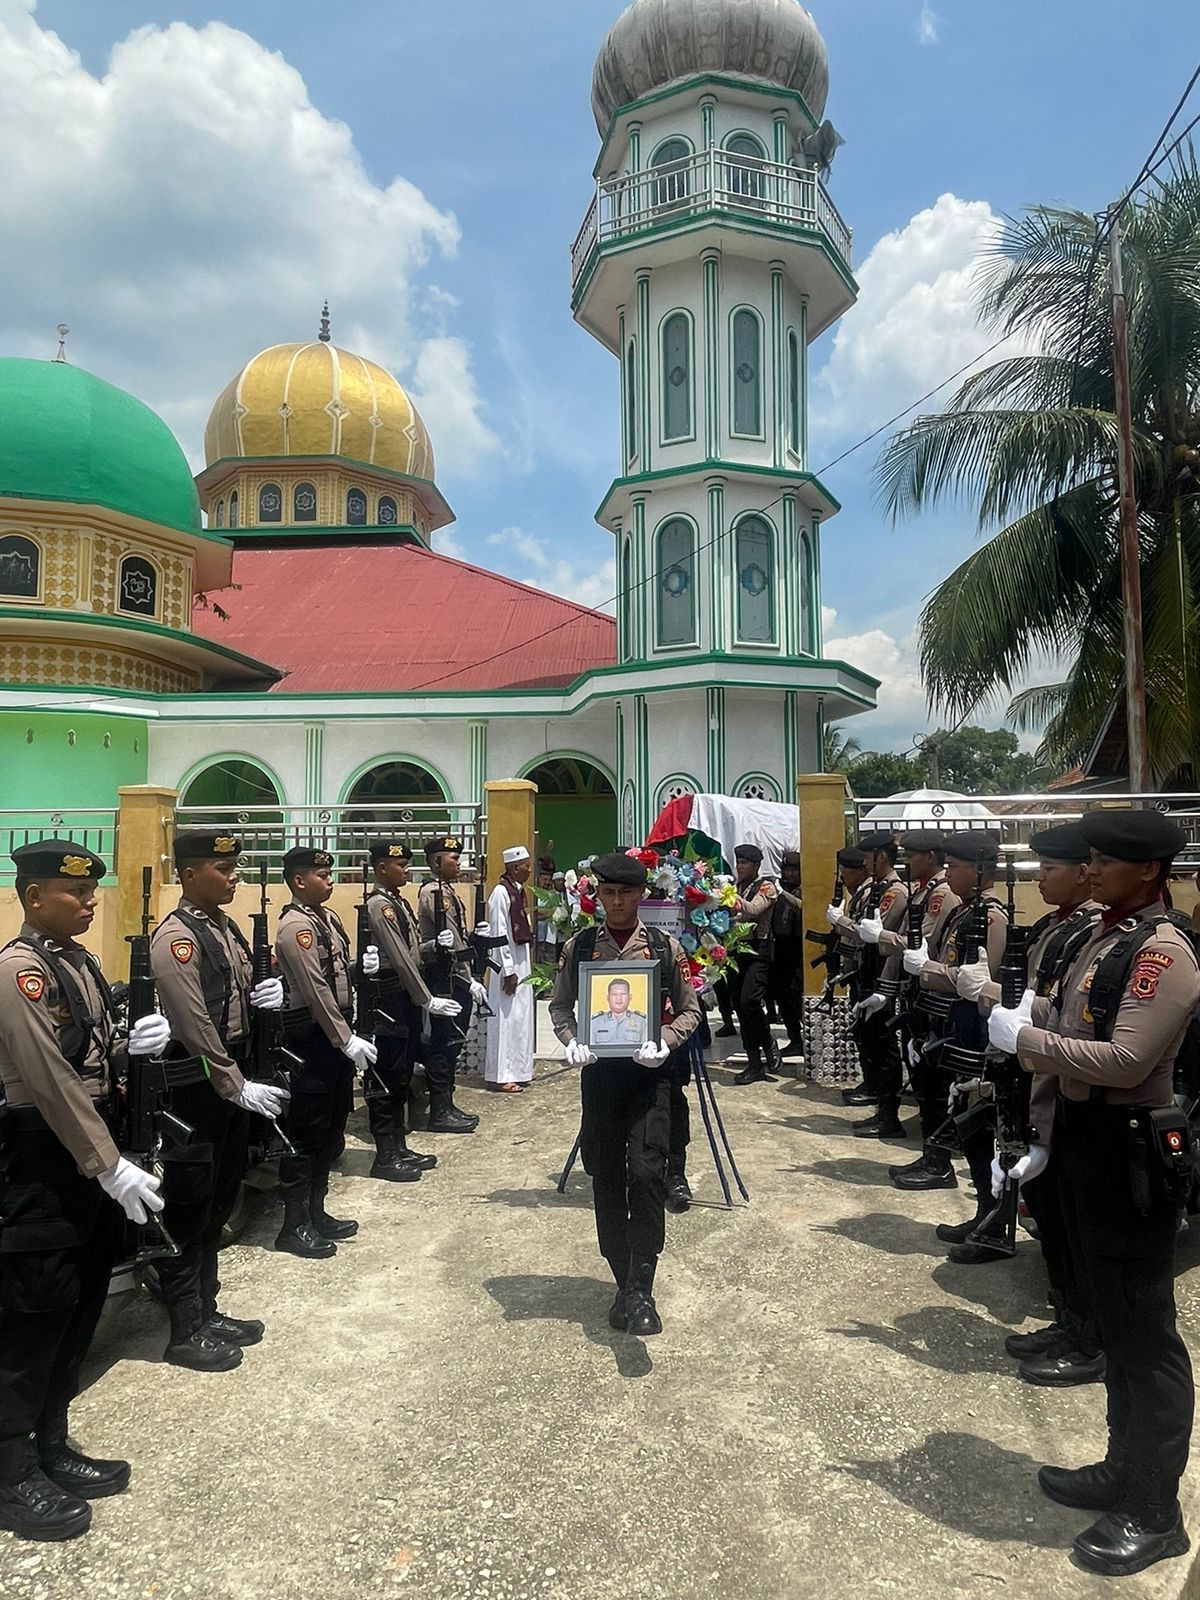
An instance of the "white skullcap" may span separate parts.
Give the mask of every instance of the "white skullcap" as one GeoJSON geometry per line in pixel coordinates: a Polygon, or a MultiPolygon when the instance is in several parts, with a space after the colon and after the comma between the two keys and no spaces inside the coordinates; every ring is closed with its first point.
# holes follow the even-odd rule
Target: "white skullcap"
{"type": "Polygon", "coordinates": [[[530,853],[525,846],[515,846],[504,850],[501,857],[506,865],[518,863],[530,859],[530,853]]]}

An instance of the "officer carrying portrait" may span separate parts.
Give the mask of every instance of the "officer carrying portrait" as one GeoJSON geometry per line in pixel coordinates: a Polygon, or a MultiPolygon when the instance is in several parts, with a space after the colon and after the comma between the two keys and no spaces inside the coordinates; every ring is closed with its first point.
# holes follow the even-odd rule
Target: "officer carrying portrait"
{"type": "Polygon", "coordinates": [[[599,1057],[626,1057],[648,1042],[657,1044],[659,1040],[661,1007],[659,970],[657,964],[645,962],[584,961],[580,965],[580,1017],[582,1042],[599,1057]]]}

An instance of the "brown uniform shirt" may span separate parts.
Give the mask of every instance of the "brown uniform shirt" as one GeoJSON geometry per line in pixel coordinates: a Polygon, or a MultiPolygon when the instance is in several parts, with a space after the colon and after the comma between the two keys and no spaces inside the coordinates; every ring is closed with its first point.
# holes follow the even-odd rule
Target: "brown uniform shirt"
{"type": "Polygon", "coordinates": [[[882,966],[876,981],[876,990],[887,995],[897,995],[903,977],[902,954],[905,946],[899,932],[905,927],[908,902],[908,888],[893,870],[884,881],[884,887],[876,915],[883,922],[885,932],[900,940],[900,950],[884,948],[881,940],[878,948],[882,966]]]}
{"type": "Polygon", "coordinates": [[[418,919],[421,963],[427,967],[433,966],[441,951],[435,940],[439,925],[439,894],[443,896],[444,914],[443,928],[450,930],[454,937],[452,951],[454,976],[461,982],[469,982],[473,977],[469,952],[467,911],[455,885],[431,880],[420,887],[418,898],[418,919]]]}
{"type": "Polygon", "coordinates": [[[427,1009],[432,998],[420,970],[418,928],[410,908],[402,896],[392,894],[377,885],[369,898],[368,905],[372,937],[379,950],[382,976],[396,975],[413,1004],[422,1009],[427,1009]]]}
{"type": "MultiPolygon", "coordinates": [[[[49,946],[76,976],[84,1010],[95,1022],[78,1072],[60,1049],[60,1038],[75,1031],[49,961],[23,944],[0,952],[0,1084],[10,1107],[35,1108],[87,1177],[94,1177],[117,1162],[119,1152],[97,1107],[112,1095],[113,1075],[124,1062],[124,1046],[115,1042],[115,1026],[79,945],[49,946]]],[[[41,943],[41,936],[25,923],[19,937],[41,943]]]]}
{"type": "Polygon", "coordinates": [[[1062,1011],[1055,1011],[1055,997],[1034,1000],[1034,1026],[1022,1028],[1018,1040],[1018,1057],[1027,1071],[1057,1075],[1059,1093],[1068,1100],[1088,1100],[1093,1085],[1102,1086],[1106,1102],[1121,1105],[1166,1106],[1173,1099],[1173,1065],[1187,1026],[1200,1001],[1200,971],[1186,937],[1168,921],[1161,901],[1110,928],[1101,921],[1060,985],[1062,1011]],[[1101,960],[1139,921],[1159,921],[1157,931],[1137,952],[1118,1008],[1110,1041],[1095,1039],[1089,1003],[1092,982],[1101,960]]]}
{"type": "MultiPolygon", "coordinates": [[[[972,913],[969,902],[962,916],[947,915],[942,921],[935,944],[930,944],[931,959],[920,973],[920,989],[936,994],[957,996],[954,974],[955,969],[964,964],[964,946],[972,913]]],[[[998,976],[1006,941],[1008,922],[1003,908],[988,901],[986,955],[993,979],[998,976]]]]}
{"type": "Polygon", "coordinates": [[[280,918],[276,933],[275,952],[287,988],[290,1007],[307,1009],[330,1043],[340,1049],[348,1042],[353,1032],[346,1018],[353,1011],[350,940],[337,914],[322,908],[306,908],[293,900],[280,918]]]}
{"type": "Polygon", "coordinates": [[[160,1005],[171,1027],[172,1035],[188,1056],[202,1056],[208,1061],[212,1085],[222,1098],[232,1099],[240,1092],[246,1080],[227,1047],[248,1038],[250,1016],[249,993],[252,983],[252,963],[233,931],[236,925],[229,917],[211,918],[189,902],[182,901],[179,908],[207,926],[226,957],[230,972],[228,1021],[223,1038],[209,1013],[204,994],[204,977],[209,961],[193,932],[175,911],[164,919],[152,934],[151,959],[160,1005]]]}
{"type": "Polygon", "coordinates": [[[771,937],[773,913],[778,897],[778,887],[773,880],[765,878],[750,881],[757,891],[750,899],[743,899],[740,909],[735,912],[736,921],[751,923],[754,931],[751,936],[753,943],[762,948],[768,947],[771,937]]]}
{"type": "MultiPolygon", "coordinates": [[[[924,897],[922,935],[932,950],[946,920],[961,901],[946,887],[944,873],[940,872],[909,893],[917,898],[924,897]]],[[[897,955],[901,956],[901,972],[903,952],[907,949],[906,926],[898,930],[885,927],[878,946],[888,956],[897,955]]]]}
{"type": "MultiPolygon", "coordinates": [[[[662,1028],[661,1042],[673,1051],[685,1043],[701,1022],[701,1009],[698,997],[690,982],[686,955],[677,940],[667,937],[672,960],[664,962],[663,985],[673,1016],[662,1028]]],[[[578,934],[564,946],[550,1003],[551,1022],[560,1041],[567,1045],[577,1037],[577,986],[572,955],[578,934]]],[[[599,961],[653,961],[656,957],[645,928],[639,921],[622,949],[604,925],[598,927],[592,959],[599,961]]]]}

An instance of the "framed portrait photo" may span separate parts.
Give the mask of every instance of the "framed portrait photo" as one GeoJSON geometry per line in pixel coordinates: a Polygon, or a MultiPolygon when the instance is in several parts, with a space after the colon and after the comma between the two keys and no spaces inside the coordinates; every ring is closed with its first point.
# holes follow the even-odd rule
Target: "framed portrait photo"
{"type": "Polygon", "coordinates": [[[579,968],[578,1033],[580,1040],[600,1058],[630,1057],[647,1041],[660,1043],[661,1023],[660,969],[657,961],[585,961],[579,968]]]}

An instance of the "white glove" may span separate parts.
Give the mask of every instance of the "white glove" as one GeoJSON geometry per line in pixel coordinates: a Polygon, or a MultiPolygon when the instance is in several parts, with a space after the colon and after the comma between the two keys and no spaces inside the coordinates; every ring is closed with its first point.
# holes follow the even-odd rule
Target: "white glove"
{"type": "Polygon", "coordinates": [[[445,929],[437,934],[435,942],[438,947],[442,949],[453,949],[454,945],[454,935],[451,929],[445,929]]]}
{"type": "Polygon", "coordinates": [[[993,1159],[991,1170],[992,1189],[994,1197],[999,1198],[1006,1187],[1006,1176],[1008,1183],[1016,1183],[1018,1187],[1037,1177],[1045,1170],[1050,1158],[1050,1150],[1039,1144],[1032,1144],[1027,1154],[1019,1159],[1006,1175],[1003,1170],[998,1157],[993,1159]]]}
{"type": "Polygon", "coordinates": [[[290,1092],[277,1085],[257,1082],[247,1080],[240,1091],[233,1097],[233,1103],[245,1110],[272,1119],[279,1116],[290,1097],[290,1092]]]}
{"type": "Polygon", "coordinates": [[[255,985],[250,992],[250,1005],[256,1009],[269,1010],[279,1010],[283,1008],[284,996],[282,981],[277,978],[268,978],[255,985]]]}
{"type": "Polygon", "coordinates": [[[1032,1026],[1032,1006],[1035,995],[1033,990],[1027,989],[1024,993],[1019,1006],[1015,1009],[999,1006],[993,1009],[988,1020],[989,1042],[995,1050],[1006,1055],[1016,1054],[1018,1037],[1022,1027],[1032,1026]]]}
{"type": "Polygon", "coordinates": [[[362,974],[366,977],[374,977],[379,973],[381,964],[378,947],[372,944],[364,949],[362,956],[362,974]]]}
{"type": "Polygon", "coordinates": [[[915,1039],[909,1039],[907,1046],[907,1057],[910,1067],[918,1068],[922,1065],[923,1056],[921,1047],[915,1039]]]}
{"type": "Polygon", "coordinates": [[[903,957],[903,968],[909,975],[918,976],[930,960],[927,940],[923,939],[919,948],[905,951],[903,957]]]}
{"type": "Polygon", "coordinates": [[[575,1038],[566,1047],[565,1058],[568,1064],[574,1066],[585,1066],[599,1061],[597,1055],[575,1038]]]}
{"type": "Polygon", "coordinates": [[[635,1054],[634,1059],[639,1063],[646,1066],[655,1067],[661,1065],[671,1053],[669,1047],[664,1044],[657,1044],[648,1039],[635,1054]]]}
{"type": "Polygon", "coordinates": [[[433,997],[430,1002],[428,1009],[430,1015],[453,1018],[461,1014],[462,1008],[460,1003],[452,999],[440,997],[433,997]]]}
{"type": "Polygon", "coordinates": [[[488,922],[484,921],[476,924],[473,930],[474,936],[480,938],[491,938],[491,928],[488,922]]]}
{"type": "Polygon", "coordinates": [[[830,926],[834,928],[853,927],[852,923],[843,913],[841,905],[830,904],[827,908],[826,915],[830,926]]]}
{"type": "Polygon", "coordinates": [[[852,1014],[864,1018],[868,1018],[885,1008],[888,1002],[884,995],[877,993],[873,993],[852,1008],[852,1014]]]}
{"type": "Polygon", "coordinates": [[[957,1079],[952,1082],[949,1091],[949,1099],[951,1103],[960,1098],[964,1099],[972,1092],[981,1088],[985,1080],[977,1077],[966,1079],[957,1079]]]}
{"type": "Polygon", "coordinates": [[[473,1002],[478,1005],[486,1002],[487,998],[487,991],[484,985],[477,980],[472,979],[470,985],[470,995],[473,1002]]]}
{"type": "Polygon", "coordinates": [[[98,1181],[107,1194],[119,1204],[129,1220],[143,1226],[148,1220],[148,1213],[161,1213],[165,1203],[159,1193],[161,1180],[124,1157],[120,1157],[111,1167],[97,1175],[98,1181]]]}
{"type": "Polygon", "coordinates": [[[988,961],[981,958],[975,962],[959,967],[955,973],[955,986],[960,997],[968,1001],[978,1001],[986,984],[991,980],[991,973],[988,961]]]}
{"type": "Polygon", "coordinates": [[[856,933],[863,943],[871,945],[878,945],[883,929],[882,920],[878,917],[870,917],[856,924],[856,933]]]}
{"type": "Polygon", "coordinates": [[[342,1053],[352,1062],[356,1069],[361,1071],[370,1066],[374,1066],[378,1057],[378,1051],[375,1044],[353,1033],[350,1038],[341,1048],[342,1053]]]}
{"type": "Polygon", "coordinates": [[[139,1019],[131,1029],[127,1046],[128,1053],[132,1056],[159,1056],[171,1041],[171,1030],[166,1017],[158,1013],[151,1013],[139,1019]]]}

